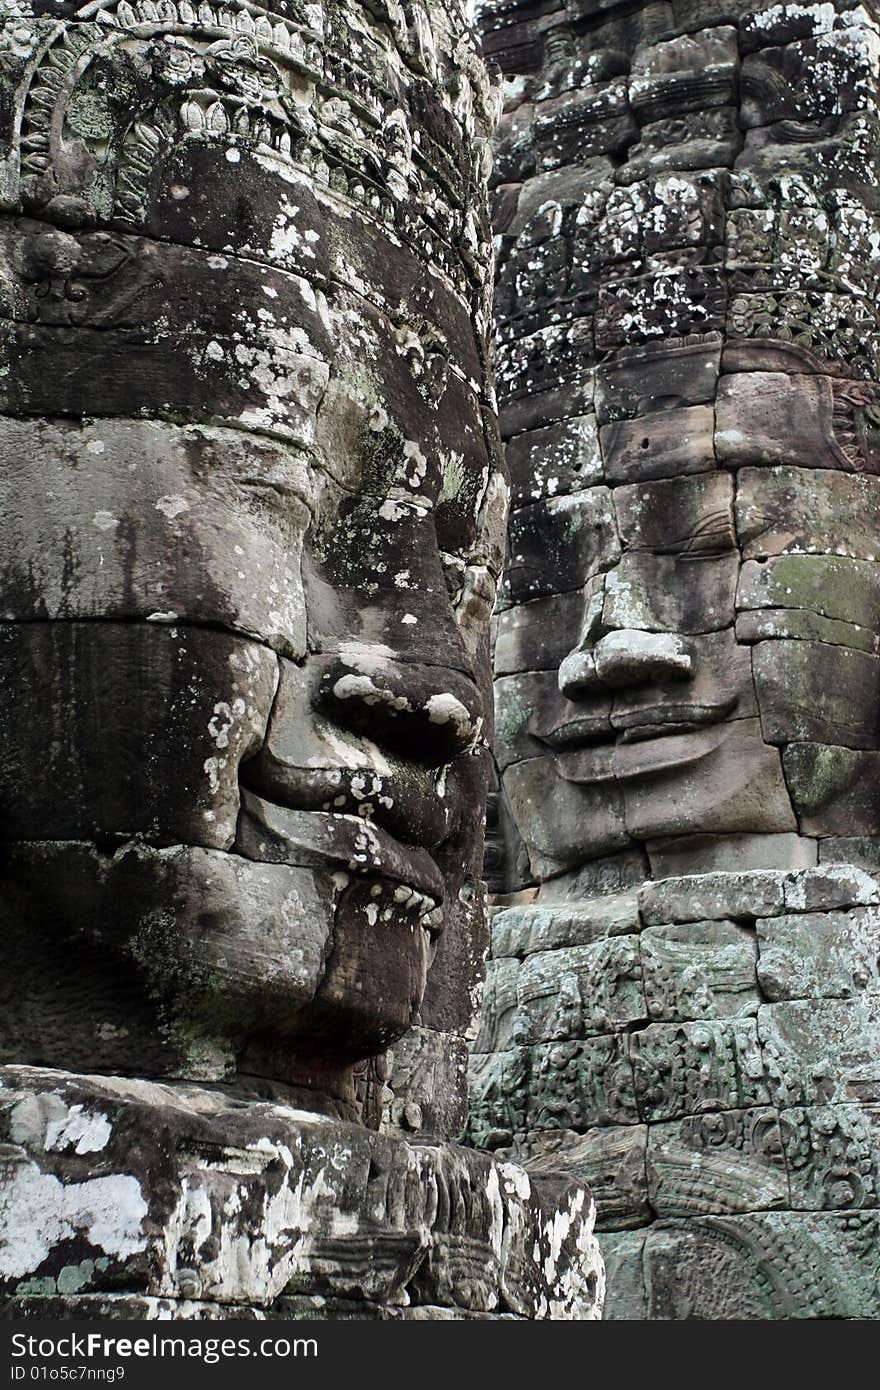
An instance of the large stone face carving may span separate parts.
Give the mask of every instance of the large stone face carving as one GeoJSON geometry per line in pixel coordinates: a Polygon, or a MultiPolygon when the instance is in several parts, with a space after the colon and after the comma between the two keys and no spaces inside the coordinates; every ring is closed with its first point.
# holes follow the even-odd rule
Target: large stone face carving
{"type": "MultiPolygon", "coordinates": [[[[216,1079],[241,1071],[351,1097],[349,1063],[397,1041],[421,1008],[428,966],[447,931],[449,968],[472,974],[463,938],[478,952],[478,812],[487,756],[485,625],[499,561],[504,494],[483,368],[485,226],[480,198],[487,88],[460,19],[333,5],[285,12],[120,5],[94,13],[45,7],[7,27],[7,213],[3,230],[2,555],[4,731],[0,792],[8,885],[4,925],[18,977],[59,1003],[26,1048],[31,1061],[216,1079]],[[80,965],[66,993],[44,962],[64,960],[77,941],[80,965]],[[446,73],[456,72],[457,98],[441,95],[446,73]]],[[[6,1007],[7,1056],[17,1056],[26,1022],[6,1007]]]]}
{"type": "Polygon", "coordinates": [[[476,1140],[591,1179],[605,1231],[639,1234],[607,1236],[611,1317],[876,1316],[876,1195],[865,1195],[878,1157],[872,1126],[876,932],[874,887],[860,871],[880,867],[880,805],[872,785],[880,740],[880,672],[876,596],[880,541],[877,190],[880,30],[871,5],[670,4],[488,3],[481,8],[485,47],[505,71],[507,99],[496,164],[498,396],[514,491],[495,647],[499,783],[490,869],[504,908],[496,918],[483,1028],[473,1065],[476,1140]]]}
{"type": "Polygon", "coordinates": [[[122,1284],[155,1311],[161,1298],[286,1309],[284,1293],[402,1306],[412,1303],[482,1316],[594,1316],[602,1301],[584,1188],[541,1198],[527,1180],[451,1147],[432,1154],[406,1146],[403,1130],[442,1141],[463,1128],[465,1051],[486,944],[480,858],[491,714],[487,627],[501,558],[507,497],[487,366],[489,228],[485,205],[486,143],[495,101],[458,3],[172,3],[30,3],[7,6],[2,20],[0,234],[0,693],[0,849],[5,953],[0,1058],[7,1118],[4,1293],[96,1299],[122,1284]],[[563,1261],[539,1278],[512,1266],[531,1256],[497,1249],[506,1182],[516,1184],[524,1232],[567,1221],[563,1261]],[[174,1204],[195,1180],[150,1149],[152,1131],[180,1134],[180,1150],[216,1154],[218,1179],[181,1213],[174,1204]],[[387,1278],[333,1276],[339,1224],[367,1249],[389,1248],[387,1278]],[[460,1260],[438,1280],[416,1272],[471,1236],[498,1268],[482,1285],[460,1260]],[[15,1245],[41,1191],[55,1201],[44,1247],[15,1245]],[[109,1233],[88,1215],[123,1187],[130,1228],[109,1233]],[[64,1112],[89,1135],[54,1142],[40,1119],[64,1112]],[[148,1244],[184,1231],[184,1245],[160,1274],[148,1244]],[[319,1157],[340,1154],[339,1191],[327,1189],[319,1157]],[[462,1206],[450,1220],[437,1193],[462,1190],[462,1206]],[[281,1176],[285,1132],[302,1159],[281,1176]],[[409,1183],[438,1198],[397,1206],[409,1183]],[[306,1188],[315,1200],[298,1227],[294,1207],[306,1188]],[[153,1079],[102,1084],[69,1073],[153,1079]],[[131,1126],[145,1135],[140,1159],[127,1145],[131,1126]],[[356,1122],[391,1133],[374,1147],[356,1122]],[[309,1128],[291,1105],[327,1116],[309,1128]],[[236,1186],[242,1150],[254,1183],[236,1186]]]}

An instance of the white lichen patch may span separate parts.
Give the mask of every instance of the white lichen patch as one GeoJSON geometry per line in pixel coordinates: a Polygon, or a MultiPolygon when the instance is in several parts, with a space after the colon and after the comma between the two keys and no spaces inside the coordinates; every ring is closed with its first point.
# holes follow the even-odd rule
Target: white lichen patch
{"type": "Polygon", "coordinates": [[[62,1120],[47,1120],[44,1147],[46,1151],[61,1151],[72,1146],[77,1154],[95,1153],[104,1149],[111,1138],[112,1128],[107,1116],[100,1112],[90,1113],[80,1105],[73,1105],[62,1120]]]}
{"type": "Polygon", "coordinates": [[[155,503],[155,509],[165,515],[169,520],[173,520],[182,513],[189,510],[189,504],[183,496],[172,494],[161,496],[155,503]]]}
{"type": "Polygon", "coordinates": [[[53,1175],[41,1172],[34,1163],[17,1164],[0,1192],[0,1276],[16,1281],[34,1275],[60,1244],[76,1239],[113,1258],[124,1260],[147,1247],[142,1225],[148,1209],[137,1177],[117,1173],[66,1185],[53,1175]]]}

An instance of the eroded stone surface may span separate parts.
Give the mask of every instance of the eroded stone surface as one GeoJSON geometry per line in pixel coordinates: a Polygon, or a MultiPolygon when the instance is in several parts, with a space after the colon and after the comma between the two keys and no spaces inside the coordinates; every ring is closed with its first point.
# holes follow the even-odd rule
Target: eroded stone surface
{"type": "Polygon", "coordinates": [[[13,1315],[50,1309],[58,1295],[102,1301],[112,1316],[127,1316],[129,1299],[166,1301],[184,1317],[201,1315],[184,1304],[203,1304],[220,1316],[236,1316],[238,1306],[268,1317],[288,1315],[299,1299],[329,1299],[329,1317],[336,1299],[362,1305],[361,1316],[393,1316],[392,1309],[443,1308],[448,1317],[508,1314],[521,1318],[597,1318],[603,1293],[591,1200],[583,1185],[551,1177],[530,1179],[522,1169],[452,1145],[419,1146],[278,1104],[244,1102],[189,1084],[144,1082],[8,1066],[0,1072],[4,1178],[0,1203],[0,1293],[13,1315]],[[114,1305],[114,1292],[122,1286],[126,1298],[114,1305]]]}
{"type": "MultiPolygon", "coordinates": [[[[480,871],[492,728],[489,622],[503,555],[508,494],[491,378],[488,141],[500,103],[459,0],[319,0],[318,4],[34,3],[0,16],[0,906],[6,965],[0,990],[0,1063],[69,1071],[4,1073],[3,1292],[14,1315],[171,1316],[577,1318],[599,1316],[603,1288],[585,1187],[525,1174],[449,1144],[465,1125],[466,1040],[474,1037],[488,933],[480,871]]],[[[525,401],[523,428],[551,425],[544,461],[566,446],[565,467],[518,494],[558,524],[554,594],[594,551],[596,431],[587,372],[579,427],[558,431],[525,401]]],[[[539,595],[524,541],[524,572],[513,602],[539,595]]],[[[512,670],[533,655],[512,640],[512,670]]]]}
{"type": "Polygon", "coordinates": [[[494,1026],[484,1018],[474,1068],[473,1136],[486,1146],[594,1176],[609,1272],[611,1318],[877,1317],[875,1047],[878,833],[880,469],[877,166],[880,35],[875,7],[851,4],[569,3],[499,0],[479,6],[484,45],[506,77],[495,177],[499,409],[522,500],[511,529],[510,608],[497,625],[496,668],[498,795],[493,804],[492,886],[499,895],[493,935],[499,1051],[487,1050],[494,1026]],[[586,478],[564,547],[554,489],[576,497],[575,476],[586,478]],[[547,446],[574,433],[588,448],[576,476],[569,445],[553,469],[547,446]]]}

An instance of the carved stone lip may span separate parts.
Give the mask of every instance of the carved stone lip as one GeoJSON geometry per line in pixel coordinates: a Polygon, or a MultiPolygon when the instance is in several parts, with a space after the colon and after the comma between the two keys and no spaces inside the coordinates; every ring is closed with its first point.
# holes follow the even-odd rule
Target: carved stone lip
{"type": "Polygon", "coordinates": [[[343,852],[350,847],[351,851],[346,862],[347,870],[354,874],[377,875],[397,883],[401,889],[409,889],[423,900],[418,906],[422,917],[441,905],[445,897],[445,883],[438,865],[426,848],[402,843],[374,821],[329,813],[307,813],[309,815],[326,814],[327,827],[334,838],[342,842],[343,852]]]}
{"type": "Polygon", "coordinates": [[[556,753],[554,760],[557,773],[563,780],[584,784],[636,778],[687,767],[700,761],[716,750],[727,735],[729,721],[723,717],[710,723],[640,725],[637,738],[627,738],[625,733],[601,743],[583,744],[556,753]]]}
{"type": "Polygon", "coordinates": [[[553,750],[563,752],[581,747],[639,741],[689,733],[720,723],[728,718],[736,705],[736,697],[711,705],[699,705],[694,703],[659,701],[599,715],[580,715],[561,721],[545,732],[533,730],[534,736],[553,750]]]}
{"type": "Polygon", "coordinates": [[[236,851],[252,859],[328,869],[362,877],[383,878],[409,893],[412,904],[423,918],[440,906],[445,898],[445,880],[433,856],[422,846],[403,843],[372,820],[349,814],[300,808],[268,799],[243,788],[236,851]]]}
{"type": "Polygon", "coordinates": [[[676,734],[683,734],[706,728],[726,720],[734,710],[737,700],[734,696],[721,702],[710,705],[701,705],[686,703],[662,703],[637,707],[624,711],[615,709],[612,715],[612,722],[620,737],[620,741],[630,742],[676,734]]]}
{"type": "Polygon", "coordinates": [[[613,741],[616,736],[610,722],[609,713],[607,709],[600,714],[585,714],[566,719],[546,728],[537,727],[530,725],[529,732],[538,740],[551,749],[563,751],[569,748],[613,741]]]}
{"type": "Polygon", "coordinates": [[[728,735],[730,727],[729,721],[722,719],[707,725],[692,727],[683,732],[680,727],[658,727],[655,737],[643,736],[636,740],[625,741],[622,736],[614,750],[614,776],[621,781],[679,769],[698,763],[715,751],[728,735]]]}

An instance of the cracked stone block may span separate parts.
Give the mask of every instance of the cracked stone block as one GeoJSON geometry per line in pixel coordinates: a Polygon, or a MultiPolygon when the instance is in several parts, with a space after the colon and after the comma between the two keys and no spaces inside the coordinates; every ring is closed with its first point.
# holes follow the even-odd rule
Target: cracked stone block
{"type": "Polygon", "coordinates": [[[755,1013],[761,1000],[755,973],[758,953],[754,932],[730,922],[705,922],[646,928],[639,939],[646,1002],[650,1019],[658,1021],[684,1021],[707,1017],[743,1016],[755,1013]]]}
{"type": "Polygon", "coordinates": [[[826,619],[813,613],[786,608],[741,613],[737,617],[735,630],[738,642],[750,644],[776,639],[789,639],[835,645],[875,654],[878,648],[878,638],[874,631],[855,624],[826,619]]]}
{"type": "Polygon", "coordinates": [[[824,911],[880,903],[880,885],[875,875],[866,872],[851,862],[841,864],[824,864],[791,879],[785,886],[785,906],[789,912],[803,912],[824,911]]]}
{"type": "Polygon", "coordinates": [[[779,1114],[769,1107],[702,1114],[649,1126],[646,1158],[649,1200],[658,1218],[697,1216],[789,1208],[791,1202],[779,1114]]]}
{"type": "Polygon", "coordinates": [[[858,906],[850,911],[808,912],[765,919],[757,923],[759,951],[758,977],[764,997],[769,1001],[812,998],[829,999],[853,998],[866,989],[876,993],[880,987],[880,909],[858,906]]]}
{"type": "Polygon", "coordinates": [[[789,609],[813,614],[873,631],[880,625],[880,576],[874,563],[830,555],[807,555],[794,554],[771,557],[763,561],[746,561],[741,570],[736,601],[738,610],[789,609]]]}
{"type": "Polygon", "coordinates": [[[819,841],[820,847],[819,860],[820,864],[849,866],[854,865],[870,873],[876,872],[880,867],[880,845],[876,839],[869,836],[829,836],[819,841]]]}

